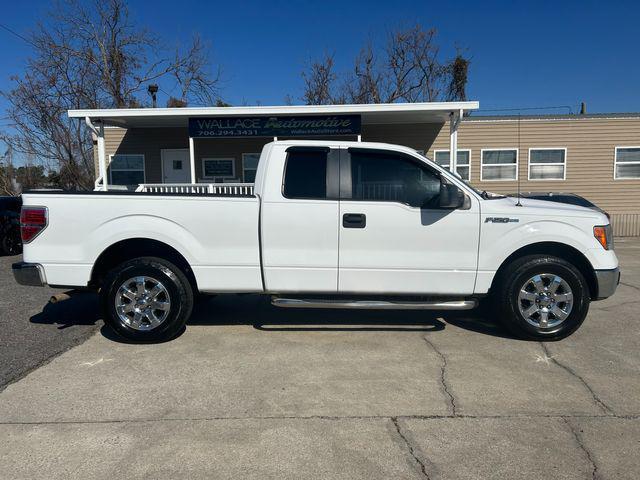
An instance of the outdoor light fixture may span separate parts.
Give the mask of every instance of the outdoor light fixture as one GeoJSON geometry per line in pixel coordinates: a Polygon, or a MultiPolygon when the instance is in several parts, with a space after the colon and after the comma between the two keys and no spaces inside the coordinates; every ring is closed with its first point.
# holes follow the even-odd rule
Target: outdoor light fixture
{"type": "Polygon", "coordinates": [[[148,89],[148,93],[151,95],[152,99],[152,104],[153,108],[157,108],[157,99],[156,95],[158,91],[159,88],[157,84],[149,84],[148,89]]]}

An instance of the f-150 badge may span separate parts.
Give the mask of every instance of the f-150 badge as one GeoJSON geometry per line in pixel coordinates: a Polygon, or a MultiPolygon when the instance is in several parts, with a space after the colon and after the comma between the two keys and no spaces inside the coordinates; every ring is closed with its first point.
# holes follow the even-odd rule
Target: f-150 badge
{"type": "Polygon", "coordinates": [[[485,219],[485,223],[490,223],[488,222],[495,223],[515,223],[519,222],[519,218],[499,217],[488,217],[485,219]]]}

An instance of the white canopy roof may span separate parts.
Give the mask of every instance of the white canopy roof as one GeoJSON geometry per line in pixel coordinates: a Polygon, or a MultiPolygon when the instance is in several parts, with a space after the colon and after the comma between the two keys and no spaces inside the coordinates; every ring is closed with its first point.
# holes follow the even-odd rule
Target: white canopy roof
{"type": "Polygon", "coordinates": [[[158,108],[104,109],[68,110],[69,118],[88,118],[94,121],[100,121],[107,125],[129,128],[142,127],[156,127],[187,126],[188,118],[197,117],[230,117],[263,116],[360,114],[363,124],[414,123],[441,123],[446,121],[451,113],[468,112],[479,108],[479,101],[467,101],[465,102],[441,102],[369,104],[323,105],[264,106],[214,107],[158,108]]]}

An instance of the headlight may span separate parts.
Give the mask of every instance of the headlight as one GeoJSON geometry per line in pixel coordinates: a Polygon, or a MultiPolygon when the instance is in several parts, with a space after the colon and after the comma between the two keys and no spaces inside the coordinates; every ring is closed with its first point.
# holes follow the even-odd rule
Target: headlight
{"type": "Polygon", "coordinates": [[[613,250],[614,248],[612,229],[610,224],[602,226],[596,226],[593,228],[594,236],[603,247],[606,250],[613,250]]]}

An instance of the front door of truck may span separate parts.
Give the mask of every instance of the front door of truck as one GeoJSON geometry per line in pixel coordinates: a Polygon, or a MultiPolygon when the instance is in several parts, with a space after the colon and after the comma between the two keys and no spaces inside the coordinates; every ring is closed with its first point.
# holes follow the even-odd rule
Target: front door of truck
{"type": "Polygon", "coordinates": [[[338,265],[338,217],[339,213],[338,190],[339,150],[320,147],[288,147],[285,152],[274,154],[269,164],[270,185],[279,184],[279,192],[274,189],[266,195],[262,204],[261,223],[262,253],[265,287],[269,292],[316,292],[337,293],[338,265]]]}
{"type": "Polygon", "coordinates": [[[341,184],[339,258],[339,291],[347,293],[412,294],[469,294],[473,292],[476,274],[479,236],[479,201],[470,195],[465,208],[452,210],[438,209],[437,204],[441,179],[438,172],[416,158],[390,151],[352,148],[344,151],[341,166],[341,184]]]}

